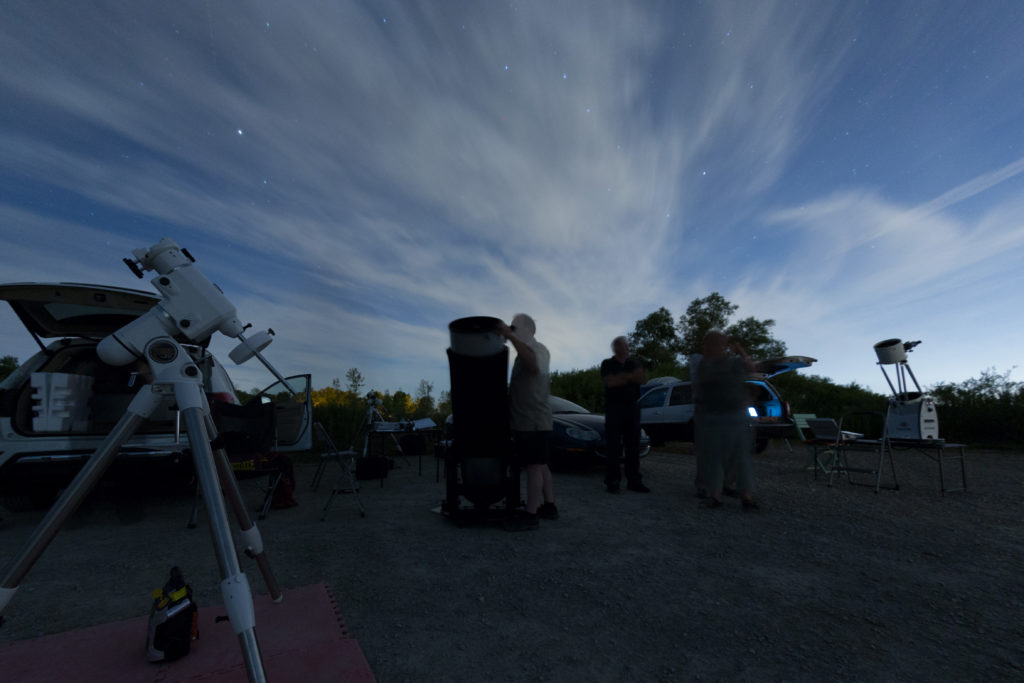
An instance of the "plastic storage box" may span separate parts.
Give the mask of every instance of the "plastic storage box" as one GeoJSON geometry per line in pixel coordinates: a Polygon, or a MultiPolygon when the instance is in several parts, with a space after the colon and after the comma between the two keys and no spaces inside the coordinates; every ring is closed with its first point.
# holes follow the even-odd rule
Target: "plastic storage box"
{"type": "Polygon", "coordinates": [[[62,373],[32,373],[30,380],[33,404],[33,430],[37,432],[87,431],[89,423],[89,400],[92,394],[93,376],[62,373]]]}

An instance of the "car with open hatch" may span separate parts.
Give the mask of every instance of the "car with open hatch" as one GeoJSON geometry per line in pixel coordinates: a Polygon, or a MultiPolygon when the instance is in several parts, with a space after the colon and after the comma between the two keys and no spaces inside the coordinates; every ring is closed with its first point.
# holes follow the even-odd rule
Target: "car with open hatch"
{"type": "MultiPolygon", "coordinates": [[[[99,285],[58,283],[18,283],[0,285],[0,299],[8,303],[40,349],[0,383],[0,499],[10,506],[24,506],[25,501],[46,506],[66,486],[123,415],[133,396],[145,382],[146,368],[138,364],[117,367],[104,363],[96,353],[98,342],[159,304],[159,296],[144,291],[99,285]]],[[[192,477],[192,466],[188,443],[177,411],[165,405],[122,445],[109,476],[132,480],[136,478],[192,477]]],[[[286,378],[295,395],[277,381],[250,400],[274,406],[274,450],[282,452],[308,450],[313,439],[310,375],[299,375],[286,378]]],[[[208,401],[234,404],[240,401],[225,368],[203,344],[187,343],[184,348],[201,371],[208,401]]]]}
{"type": "MultiPolygon", "coordinates": [[[[670,441],[692,442],[694,437],[694,419],[695,408],[692,382],[673,377],[661,377],[650,381],[641,388],[642,394],[638,402],[641,412],[641,424],[655,447],[670,441]]],[[[805,356],[789,356],[756,362],[756,371],[745,380],[751,397],[746,409],[755,426],[756,452],[763,452],[771,438],[785,438],[793,435],[794,423],[789,404],[769,379],[783,373],[811,366],[817,359],[805,356]]]]}

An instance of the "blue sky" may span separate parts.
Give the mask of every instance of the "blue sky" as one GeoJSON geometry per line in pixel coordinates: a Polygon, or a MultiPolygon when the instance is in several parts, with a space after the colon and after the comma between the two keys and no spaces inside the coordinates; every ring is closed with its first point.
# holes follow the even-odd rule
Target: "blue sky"
{"type": "MultiPolygon", "coordinates": [[[[374,387],[413,390],[423,377],[447,389],[446,324],[463,315],[532,313],[557,369],[592,366],[606,355],[609,340],[661,305],[679,315],[690,300],[717,290],[740,306],[739,314],[771,318],[792,352],[817,356],[819,374],[883,388],[871,345],[890,336],[925,340],[912,359],[921,381],[960,380],[993,366],[1003,371],[1021,363],[1024,217],[1024,5],[1018,2],[435,2],[264,2],[3,3],[0,14],[0,281],[81,281],[147,288],[119,263],[131,250],[169,235],[188,248],[237,305],[242,318],[279,333],[268,354],[286,374],[310,371],[319,386],[357,365],[374,387]]],[[[35,346],[7,308],[0,310],[0,352],[27,358],[35,346]]],[[[242,387],[269,384],[269,375],[254,363],[231,371],[242,387]]],[[[226,358],[229,341],[213,345],[226,358]]]]}

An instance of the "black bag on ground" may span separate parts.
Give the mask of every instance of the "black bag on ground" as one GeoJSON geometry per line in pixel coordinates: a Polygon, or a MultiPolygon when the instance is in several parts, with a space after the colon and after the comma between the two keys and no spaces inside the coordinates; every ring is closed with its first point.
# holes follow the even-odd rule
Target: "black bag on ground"
{"type": "Polygon", "coordinates": [[[148,624],[147,647],[147,657],[150,662],[164,662],[177,660],[189,653],[192,639],[198,639],[198,612],[192,596],[192,589],[184,580],[179,567],[172,567],[169,579],[162,589],[153,590],[153,602],[148,624]]]}

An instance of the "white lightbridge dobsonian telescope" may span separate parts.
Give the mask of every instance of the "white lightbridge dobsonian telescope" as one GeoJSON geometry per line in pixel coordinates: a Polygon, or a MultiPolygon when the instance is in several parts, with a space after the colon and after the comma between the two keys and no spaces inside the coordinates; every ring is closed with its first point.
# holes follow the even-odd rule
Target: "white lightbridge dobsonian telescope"
{"type": "Polygon", "coordinates": [[[229,620],[239,639],[249,681],[266,681],[255,629],[255,613],[249,582],[241,569],[228,520],[226,504],[230,504],[237,520],[245,553],[256,561],[272,599],[277,603],[283,596],[264,553],[261,536],[244,505],[224,450],[214,451],[210,441],[217,436],[203,384],[203,374],[182,344],[205,344],[216,331],[242,342],[228,355],[238,365],[255,356],[293,393],[285,379],[260,353],[273,340],[273,330],[258,332],[247,338],[234,306],[217,286],[208,280],[194,264],[194,257],[167,238],[150,247],[133,250],[134,258],[123,260],[140,279],[147,270],[157,273],[151,282],[164,298],[156,306],[98,343],[97,352],[103,362],[117,367],[144,361],[152,371],[152,381],[137,392],[120,420],[44,518],[19,556],[8,565],[0,579],[0,615],[27,573],[113,461],[123,444],[159,407],[175,405],[183,419],[210,522],[221,578],[222,595],[229,620]]]}
{"type": "Polygon", "coordinates": [[[932,397],[924,393],[909,365],[907,354],[920,344],[920,341],[905,342],[900,339],[895,338],[881,341],[874,345],[879,366],[893,394],[890,399],[886,419],[886,435],[891,439],[914,441],[928,441],[939,440],[938,419],[935,403],[932,397]],[[887,365],[894,366],[895,384],[886,370],[887,365]]]}

